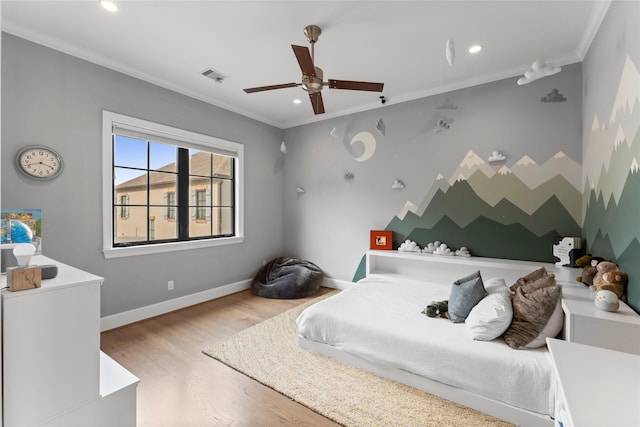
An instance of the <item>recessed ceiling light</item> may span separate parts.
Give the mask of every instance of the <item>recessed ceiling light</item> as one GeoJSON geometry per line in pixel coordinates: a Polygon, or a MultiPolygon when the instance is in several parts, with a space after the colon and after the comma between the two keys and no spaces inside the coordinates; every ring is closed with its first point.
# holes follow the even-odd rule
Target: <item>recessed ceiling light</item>
{"type": "Polygon", "coordinates": [[[469,47],[468,52],[473,54],[476,53],[480,52],[483,48],[481,45],[477,44],[476,44],[469,47]]]}
{"type": "Polygon", "coordinates": [[[115,12],[118,11],[118,8],[114,1],[107,0],[102,0],[100,3],[103,8],[111,12],[115,12]]]}
{"type": "Polygon", "coordinates": [[[293,102],[295,104],[301,104],[301,100],[299,99],[294,99],[293,102]]]}

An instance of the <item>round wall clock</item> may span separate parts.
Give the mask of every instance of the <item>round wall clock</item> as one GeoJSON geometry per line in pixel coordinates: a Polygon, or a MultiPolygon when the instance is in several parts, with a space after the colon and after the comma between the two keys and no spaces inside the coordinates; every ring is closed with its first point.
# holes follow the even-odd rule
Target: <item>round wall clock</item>
{"type": "Polygon", "coordinates": [[[17,169],[27,177],[38,180],[50,180],[55,178],[61,174],[63,169],[63,159],[56,151],[48,147],[40,145],[31,145],[23,148],[18,152],[15,158],[15,165],[17,169]]]}

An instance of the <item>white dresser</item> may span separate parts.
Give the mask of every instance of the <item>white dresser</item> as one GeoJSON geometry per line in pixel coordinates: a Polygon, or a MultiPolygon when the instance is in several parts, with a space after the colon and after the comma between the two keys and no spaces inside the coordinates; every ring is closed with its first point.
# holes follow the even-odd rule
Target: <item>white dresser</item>
{"type": "MultiPolygon", "coordinates": [[[[56,278],[43,280],[41,288],[16,292],[2,290],[2,377],[3,391],[2,395],[3,423],[4,427],[37,425],[66,426],[136,426],[136,390],[139,379],[100,351],[100,290],[102,278],[42,256],[34,256],[30,265],[57,264],[59,273],[56,278]]],[[[2,276],[2,287],[6,287],[6,277],[2,276]]]]}

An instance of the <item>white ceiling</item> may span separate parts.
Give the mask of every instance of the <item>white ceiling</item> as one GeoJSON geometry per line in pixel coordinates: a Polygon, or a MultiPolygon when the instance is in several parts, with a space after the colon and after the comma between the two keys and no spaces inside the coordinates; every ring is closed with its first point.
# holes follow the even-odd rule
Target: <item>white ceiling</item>
{"type": "Polygon", "coordinates": [[[557,66],[581,61],[609,5],[608,1],[318,1],[117,1],[119,12],[111,13],[101,8],[98,0],[68,1],[21,1],[1,2],[2,30],[142,79],[281,128],[286,128],[381,106],[378,93],[323,88],[326,114],[314,116],[307,94],[298,87],[246,94],[244,88],[301,81],[301,72],[290,45],[308,45],[302,29],[309,24],[321,26],[322,33],[315,47],[315,63],[324,70],[325,81],[331,79],[383,82],[388,105],[508,77],[519,78],[538,57],[557,66]],[[445,60],[445,45],[448,37],[455,41],[456,56],[452,67],[445,60]],[[221,84],[205,78],[200,73],[209,67],[228,77],[221,84]],[[472,43],[481,43],[485,48],[480,54],[472,55],[466,51],[472,43]],[[303,101],[298,105],[292,104],[295,97],[303,101]]]}

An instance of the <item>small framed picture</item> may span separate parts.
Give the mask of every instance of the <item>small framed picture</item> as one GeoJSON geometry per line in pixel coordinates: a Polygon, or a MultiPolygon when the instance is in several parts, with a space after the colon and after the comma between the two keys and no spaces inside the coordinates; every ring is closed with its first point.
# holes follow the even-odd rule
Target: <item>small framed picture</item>
{"type": "Polygon", "coordinates": [[[392,231],[382,230],[370,230],[370,249],[375,250],[392,250],[392,231]]]}

